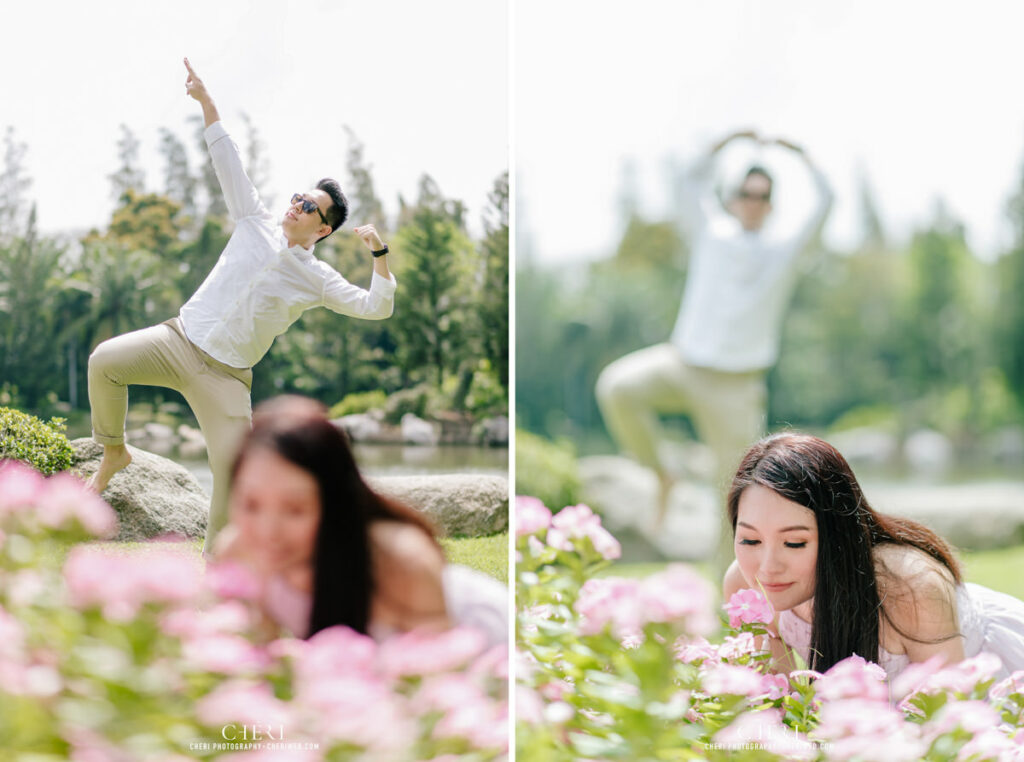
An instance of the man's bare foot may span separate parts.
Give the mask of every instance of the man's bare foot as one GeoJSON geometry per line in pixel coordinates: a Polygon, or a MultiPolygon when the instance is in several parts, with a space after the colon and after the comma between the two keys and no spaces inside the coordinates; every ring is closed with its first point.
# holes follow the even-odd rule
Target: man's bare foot
{"type": "Polygon", "coordinates": [[[114,475],[131,463],[132,457],[128,452],[126,446],[122,445],[105,445],[103,457],[98,469],[86,482],[86,486],[101,495],[114,475]]]}

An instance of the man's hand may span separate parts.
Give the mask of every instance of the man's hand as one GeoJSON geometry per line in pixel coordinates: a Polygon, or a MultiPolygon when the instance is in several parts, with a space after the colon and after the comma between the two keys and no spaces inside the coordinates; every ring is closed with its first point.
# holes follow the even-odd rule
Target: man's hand
{"type": "MultiPolygon", "coordinates": [[[[373,224],[367,224],[356,228],[355,226],[354,231],[364,242],[371,251],[379,251],[386,247],[373,224]]],[[[386,279],[392,279],[387,264],[387,255],[382,255],[373,258],[373,266],[374,272],[386,279]]]]}
{"type": "Polygon", "coordinates": [[[712,146],[710,152],[712,155],[717,153],[730,143],[738,139],[749,139],[758,143],[760,139],[755,130],[751,129],[747,129],[734,132],[728,135],[712,146]]]}
{"type": "Polygon", "coordinates": [[[369,224],[354,228],[354,232],[361,238],[371,251],[379,251],[385,247],[384,243],[377,232],[373,224],[369,224]]]}
{"type": "Polygon", "coordinates": [[[185,85],[187,94],[199,102],[202,103],[211,99],[202,81],[195,72],[191,66],[187,58],[184,58],[184,64],[188,73],[185,85]]]}
{"type": "Polygon", "coordinates": [[[799,154],[805,154],[803,147],[802,147],[784,138],[776,138],[770,142],[792,151],[799,154]]]}
{"type": "Polygon", "coordinates": [[[192,68],[187,58],[184,58],[184,64],[188,72],[188,76],[185,83],[187,95],[195,99],[202,105],[205,125],[207,127],[220,120],[215,104],[206,89],[204,84],[192,68]]]}

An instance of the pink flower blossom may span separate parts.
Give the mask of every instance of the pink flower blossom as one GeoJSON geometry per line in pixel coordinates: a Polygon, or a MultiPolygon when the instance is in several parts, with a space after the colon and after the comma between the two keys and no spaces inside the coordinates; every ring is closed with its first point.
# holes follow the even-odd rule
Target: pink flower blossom
{"type": "Polygon", "coordinates": [[[424,675],[453,670],[468,664],[482,652],[486,645],[486,636],[478,630],[467,628],[454,628],[440,633],[417,631],[399,634],[387,639],[379,646],[377,663],[382,674],[394,677],[412,675],[424,675]]]}
{"type": "Polygon", "coordinates": [[[790,683],[788,675],[784,674],[778,674],[768,673],[763,675],[762,680],[762,692],[766,695],[769,700],[775,700],[790,694],[790,683]]]}
{"type": "Polygon", "coordinates": [[[727,636],[723,641],[718,650],[720,658],[731,660],[763,651],[764,649],[758,647],[757,640],[753,634],[748,632],[742,632],[735,636],[727,636]]]}
{"type": "Polygon", "coordinates": [[[704,692],[711,696],[727,695],[750,696],[757,696],[762,694],[763,682],[761,674],[752,668],[743,665],[717,664],[709,668],[706,662],[703,668],[704,674],[701,682],[704,692]]]}
{"type": "Polygon", "coordinates": [[[287,703],[275,697],[268,683],[250,680],[232,679],[219,684],[214,690],[199,701],[196,708],[196,716],[209,727],[218,727],[226,723],[235,722],[243,724],[271,725],[275,726],[292,724],[292,713],[287,703]]]}
{"type": "Polygon", "coordinates": [[[860,656],[854,655],[834,664],[815,684],[816,696],[828,701],[852,698],[880,701],[888,701],[888,691],[885,671],[878,665],[867,661],[860,656]]]}
{"type": "Polygon", "coordinates": [[[275,643],[278,649],[284,648],[286,644],[291,644],[296,654],[295,670],[302,680],[315,680],[318,676],[347,674],[372,675],[375,671],[375,663],[379,646],[369,637],[344,626],[334,626],[318,632],[307,641],[282,640],[275,643]]]}
{"type": "Polygon", "coordinates": [[[693,663],[702,661],[706,659],[717,659],[718,653],[718,647],[710,643],[703,637],[699,637],[692,640],[682,640],[676,642],[675,649],[676,657],[681,661],[688,663],[693,663]]]}
{"type": "Polygon", "coordinates": [[[638,634],[641,630],[644,622],[638,580],[609,577],[588,579],[581,588],[574,608],[582,618],[580,626],[581,634],[592,635],[602,632],[606,626],[610,626],[612,634],[619,639],[638,634]]]}
{"type": "Polygon", "coordinates": [[[97,537],[112,537],[117,531],[117,517],[112,508],[95,493],[87,489],[81,481],[67,473],[61,473],[53,476],[46,480],[45,489],[39,493],[36,503],[36,510],[42,524],[55,528],[63,527],[69,520],[74,519],[90,534],[97,537]]]}
{"type": "Polygon", "coordinates": [[[532,725],[541,725],[544,720],[543,714],[545,704],[537,692],[522,684],[516,684],[516,706],[517,720],[532,725]]]}
{"type": "Polygon", "coordinates": [[[972,693],[978,685],[996,676],[1002,666],[1001,660],[995,655],[984,651],[975,656],[945,667],[928,678],[919,686],[918,691],[925,693],[949,692],[966,695],[972,693]]]}
{"type": "Polygon", "coordinates": [[[944,705],[930,722],[925,726],[924,733],[929,740],[933,740],[941,735],[952,732],[958,728],[966,731],[972,735],[997,728],[1000,723],[1000,717],[996,710],[984,701],[970,700],[972,701],[951,701],[944,705]]]}
{"type": "Polygon", "coordinates": [[[744,624],[760,623],[764,624],[773,622],[774,612],[769,602],[759,591],[751,589],[742,589],[733,594],[724,606],[729,616],[730,627],[737,628],[744,624]]]}
{"type": "Polygon", "coordinates": [[[238,598],[246,600],[257,600],[262,594],[262,584],[258,577],[250,570],[243,565],[236,562],[218,560],[207,565],[205,575],[205,584],[218,598],[238,598]]]}
{"type": "Polygon", "coordinates": [[[714,594],[711,585],[689,565],[674,563],[657,573],[642,579],[639,587],[642,609],[641,615],[646,622],[660,622],[685,621],[688,632],[699,635],[709,635],[717,629],[717,622],[711,614],[714,594]]]}
{"type": "Polygon", "coordinates": [[[1024,670],[1018,670],[992,687],[989,692],[989,698],[1002,699],[1014,693],[1020,693],[1024,694],[1024,670]]]}
{"type": "Polygon", "coordinates": [[[933,656],[924,662],[912,662],[891,681],[891,698],[900,699],[917,691],[933,675],[943,668],[944,658],[938,654],[933,656]]]}
{"type": "Polygon", "coordinates": [[[261,672],[270,664],[266,654],[243,637],[229,634],[205,634],[183,641],[182,654],[185,662],[203,671],[229,675],[247,675],[261,672]]]}
{"type": "Polygon", "coordinates": [[[0,461],[0,516],[16,510],[33,506],[44,488],[45,480],[40,473],[17,461],[0,461]]]}
{"type": "Polygon", "coordinates": [[[151,550],[123,555],[116,555],[79,545],[71,550],[65,563],[64,574],[72,605],[79,608],[100,607],[106,617],[115,621],[128,621],[135,616],[141,605],[151,602],[164,603],[176,603],[193,600],[200,589],[199,563],[182,553],[166,550],[151,550]]]}
{"type": "Polygon", "coordinates": [[[534,497],[522,496],[517,496],[515,508],[515,523],[517,536],[531,535],[548,528],[551,524],[552,515],[550,510],[544,505],[542,501],[534,497]]]}
{"type": "Polygon", "coordinates": [[[818,738],[829,740],[828,758],[838,760],[867,759],[876,762],[916,762],[922,758],[928,746],[920,740],[918,726],[904,721],[902,714],[885,702],[879,702],[873,699],[849,698],[823,702],[820,713],[820,720],[814,734],[818,738]]]}
{"type": "Polygon", "coordinates": [[[546,538],[548,545],[559,550],[571,551],[575,549],[573,541],[589,537],[597,553],[609,561],[621,557],[621,545],[601,524],[600,518],[586,505],[580,504],[575,506],[567,506],[553,516],[546,538]]]}

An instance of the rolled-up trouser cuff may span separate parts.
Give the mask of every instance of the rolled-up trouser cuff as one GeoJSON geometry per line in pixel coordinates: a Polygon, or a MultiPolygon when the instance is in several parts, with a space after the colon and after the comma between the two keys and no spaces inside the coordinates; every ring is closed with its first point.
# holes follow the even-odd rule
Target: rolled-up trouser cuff
{"type": "Polygon", "coordinates": [[[105,436],[93,432],[93,440],[99,444],[106,446],[109,445],[124,445],[126,440],[124,435],[118,436],[105,436]]]}

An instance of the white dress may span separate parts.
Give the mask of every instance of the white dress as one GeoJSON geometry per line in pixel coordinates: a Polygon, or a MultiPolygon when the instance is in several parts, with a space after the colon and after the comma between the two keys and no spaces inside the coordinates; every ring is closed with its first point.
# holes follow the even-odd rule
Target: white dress
{"type": "MultiPolygon", "coordinates": [[[[1001,679],[1018,670],[1024,670],[1024,601],[973,583],[964,583],[957,588],[957,604],[960,632],[964,638],[964,654],[967,659],[985,651],[999,657],[1003,666],[996,679],[1001,679]]],[[[778,613],[779,636],[809,664],[810,645],[812,625],[788,610],[778,613]]],[[[880,647],[878,662],[891,680],[910,664],[907,654],[893,654],[880,647]]]]}
{"type": "MultiPolygon", "coordinates": [[[[507,586],[485,574],[465,566],[447,563],[442,569],[442,585],[448,616],[455,625],[478,629],[486,635],[489,646],[508,642],[510,596],[507,586]]],[[[270,616],[297,637],[306,637],[312,605],[312,595],[297,590],[278,576],[268,579],[264,597],[264,606],[270,616]]],[[[374,639],[379,641],[394,633],[371,625],[369,633],[374,639]]]]}

